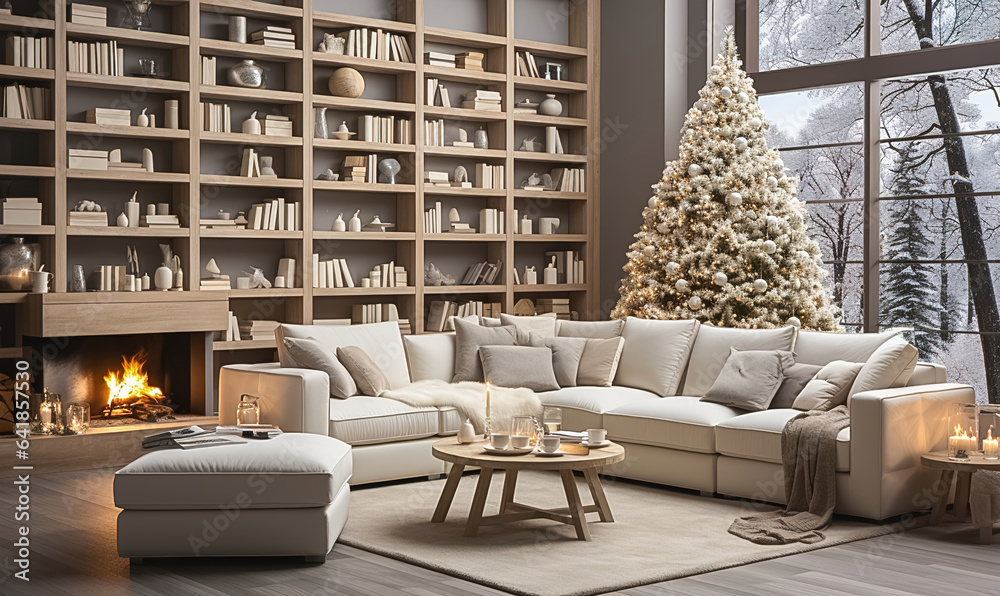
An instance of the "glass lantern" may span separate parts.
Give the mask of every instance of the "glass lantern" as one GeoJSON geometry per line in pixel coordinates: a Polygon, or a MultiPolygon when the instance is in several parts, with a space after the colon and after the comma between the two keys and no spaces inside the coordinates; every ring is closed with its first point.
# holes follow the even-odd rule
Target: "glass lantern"
{"type": "Polygon", "coordinates": [[[552,433],[562,430],[562,412],[561,408],[555,407],[545,407],[543,411],[543,425],[546,433],[552,433]]]}
{"type": "Polygon", "coordinates": [[[38,404],[37,419],[37,429],[40,434],[61,434],[63,425],[62,422],[62,404],[60,394],[50,393],[46,388],[42,394],[38,404]]]}
{"type": "Polygon", "coordinates": [[[257,397],[247,394],[243,394],[240,401],[237,406],[236,423],[238,426],[247,425],[255,425],[260,424],[260,405],[257,397]]]}
{"type": "Polygon", "coordinates": [[[76,402],[68,404],[66,409],[65,422],[65,432],[68,434],[82,434],[88,430],[90,426],[90,405],[85,402],[76,402]]]}
{"type": "Polygon", "coordinates": [[[978,421],[979,435],[981,438],[981,449],[984,459],[989,460],[996,460],[1000,459],[1000,428],[1000,405],[991,404],[979,406],[978,421]]]}
{"type": "Polygon", "coordinates": [[[968,461],[970,455],[978,451],[979,444],[978,439],[978,407],[974,404],[952,404],[950,409],[949,422],[948,455],[951,461],[968,461]]]}
{"type": "Polygon", "coordinates": [[[517,416],[513,418],[511,436],[527,436],[529,446],[536,446],[539,427],[538,422],[534,416],[517,416]]]}

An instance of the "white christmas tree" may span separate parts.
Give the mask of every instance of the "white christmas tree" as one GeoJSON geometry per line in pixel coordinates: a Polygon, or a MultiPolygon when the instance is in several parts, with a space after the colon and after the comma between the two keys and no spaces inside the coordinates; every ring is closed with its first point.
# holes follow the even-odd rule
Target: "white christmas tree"
{"type": "Polygon", "coordinates": [[[790,324],[816,330],[836,330],[838,314],[821,282],[825,274],[818,245],[806,234],[806,214],[803,203],[796,198],[797,179],[784,173],[784,166],[777,151],[768,149],[764,134],[767,129],[751,80],[742,69],[731,27],[698,100],[688,112],[683,129],[679,160],[667,163],[660,181],[653,186],[655,193],[643,213],[644,222],[629,250],[620,299],[611,316],[616,318],[697,319],[706,324],[744,328],[772,328],[790,324]]]}

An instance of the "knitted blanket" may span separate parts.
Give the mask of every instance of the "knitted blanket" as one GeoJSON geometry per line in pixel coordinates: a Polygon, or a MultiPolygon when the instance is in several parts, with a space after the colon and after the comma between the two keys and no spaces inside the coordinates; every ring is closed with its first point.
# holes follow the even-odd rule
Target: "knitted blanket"
{"type": "MultiPolygon", "coordinates": [[[[463,420],[469,418],[478,434],[484,431],[485,420],[486,388],[483,383],[471,382],[450,383],[442,380],[424,380],[415,382],[403,388],[381,392],[380,397],[392,399],[414,407],[453,407],[458,410],[463,420]]],[[[542,411],[540,400],[532,390],[524,388],[513,388],[491,387],[491,424],[494,432],[509,432],[512,418],[516,416],[527,415],[539,417],[542,411]]]]}
{"type": "Polygon", "coordinates": [[[830,523],[836,503],[836,438],[840,431],[849,426],[850,416],[846,406],[839,406],[833,410],[804,412],[787,423],[782,431],[782,450],[786,503],[785,510],[750,515],[736,519],[729,529],[730,533],[758,544],[774,545],[798,542],[815,543],[825,539],[822,532],[830,523]]]}

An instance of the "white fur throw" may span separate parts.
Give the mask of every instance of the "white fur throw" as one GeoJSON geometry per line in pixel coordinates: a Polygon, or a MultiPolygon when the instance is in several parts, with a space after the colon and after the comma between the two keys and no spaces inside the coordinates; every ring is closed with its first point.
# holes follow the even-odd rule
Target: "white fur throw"
{"type": "MultiPolygon", "coordinates": [[[[484,384],[476,382],[449,383],[443,380],[429,379],[415,382],[400,389],[383,391],[379,397],[389,398],[416,407],[444,407],[448,406],[456,408],[464,419],[469,418],[478,434],[483,432],[485,423],[485,399],[486,389],[484,384]]],[[[528,415],[538,417],[543,413],[540,401],[535,392],[525,388],[511,388],[491,387],[491,423],[494,431],[509,430],[511,421],[514,416],[528,415]]]]}

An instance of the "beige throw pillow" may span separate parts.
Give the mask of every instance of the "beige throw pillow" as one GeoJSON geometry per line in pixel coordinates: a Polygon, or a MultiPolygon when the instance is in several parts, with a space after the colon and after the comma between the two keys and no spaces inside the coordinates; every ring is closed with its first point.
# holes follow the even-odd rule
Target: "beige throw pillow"
{"type": "Polygon", "coordinates": [[[581,359],[588,340],[583,338],[569,337],[543,337],[531,332],[529,339],[529,345],[536,347],[546,347],[552,351],[552,363],[555,377],[560,387],[569,387],[576,386],[581,359]]]}
{"type": "Polygon", "coordinates": [[[863,365],[852,385],[849,394],[849,399],[859,392],[905,386],[912,375],[918,361],[918,350],[910,344],[902,336],[896,336],[889,339],[876,349],[863,365]]]}
{"type": "Polygon", "coordinates": [[[625,320],[597,321],[584,321],[560,320],[557,324],[557,335],[563,337],[577,337],[591,339],[607,339],[621,336],[625,324],[625,320]]]}
{"type": "Polygon", "coordinates": [[[484,382],[484,376],[479,351],[482,346],[495,345],[506,345],[510,346],[518,344],[515,326],[485,327],[460,319],[455,319],[456,342],[455,355],[455,374],[451,382],[471,381],[484,382]]]}
{"type": "Polygon", "coordinates": [[[624,343],[624,339],[619,337],[604,339],[587,339],[580,362],[577,378],[577,385],[584,386],[597,386],[610,387],[615,377],[624,343]]]}
{"type": "Polygon", "coordinates": [[[282,343],[293,360],[296,367],[322,371],[327,373],[330,380],[329,384],[331,397],[346,398],[358,394],[358,388],[350,373],[338,359],[334,353],[314,338],[295,338],[285,337],[282,343]]]}
{"type": "Polygon", "coordinates": [[[761,411],[767,409],[784,378],[784,370],[794,365],[794,354],[789,351],[767,350],[741,351],[731,347],[730,355],[717,378],[701,400],[724,405],[748,411],[761,411]]]}
{"type": "Polygon", "coordinates": [[[384,373],[363,349],[355,346],[337,347],[337,357],[353,378],[362,394],[368,396],[377,396],[382,392],[390,389],[389,381],[384,373]]]}
{"type": "Polygon", "coordinates": [[[811,410],[828,410],[846,403],[851,386],[862,367],[864,363],[854,363],[843,361],[833,361],[823,367],[805,387],[796,398],[792,406],[794,409],[806,411],[811,410]]]}
{"type": "Polygon", "coordinates": [[[515,388],[521,387],[537,391],[550,391],[560,389],[553,371],[553,351],[546,347],[512,346],[484,346],[479,349],[485,379],[494,386],[515,388]]]}
{"type": "Polygon", "coordinates": [[[556,334],[556,329],[557,317],[556,313],[546,313],[533,316],[516,316],[505,313],[500,313],[500,320],[502,325],[512,325],[522,332],[535,334],[545,337],[554,337],[556,334]]]}

